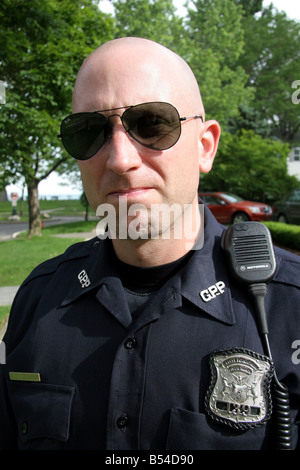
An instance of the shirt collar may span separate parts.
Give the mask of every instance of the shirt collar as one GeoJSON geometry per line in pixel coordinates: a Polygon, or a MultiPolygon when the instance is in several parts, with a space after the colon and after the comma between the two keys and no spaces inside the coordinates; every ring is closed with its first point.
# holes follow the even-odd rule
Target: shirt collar
{"type": "Polygon", "coordinates": [[[69,290],[61,303],[61,306],[65,306],[75,301],[82,296],[95,289],[100,287],[104,282],[107,277],[117,277],[116,273],[111,262],[112,258],[112,247],[109,239],[100,241],[101,240],[95,238],[84,243],[90,244],[88,255],[83,259],[82,264],[78,267],[76,272],[74,272],[74,278],[69,290]]]}
{"type": "Polygon", "coordinates": [[[232,302],[231,284],[226,259],[220,245],[220,239],[224,228],[219,224],[209,210],[205,206],[204,215],[204,242],[202,248],[195,251],[189,262],[188,266],[183,271],[181,277],[181,285],[177,286],[182,296],[215,318],[228,324],[234,324],[235,320],[232,302]]]}
{"type": "MultiPolygon", "coordinates": [[[[181,296],[188,300],[211,316],[228,324],[234,324],[235,320],[233,311],[230,288],[230,282],[227,271],[225,258],[220,247],[220,239],[223,229],[205,206],[204,215],[204,243],[201,249],[196,250],[188,262],[167,284],[171,283],[176,296],[175,304],[181,303],[181,296]]],[[[105,283],[118,283],[121,292],[121,284],[112,260],[114,256],[111,241],[107,239],[101,241],[94,239],[88,242],[91,247],[89,253],[78,270],[74,275],[74,281],[62,302],[61,307],[66,306],[92,290],[99,288],[105,283]]]]}

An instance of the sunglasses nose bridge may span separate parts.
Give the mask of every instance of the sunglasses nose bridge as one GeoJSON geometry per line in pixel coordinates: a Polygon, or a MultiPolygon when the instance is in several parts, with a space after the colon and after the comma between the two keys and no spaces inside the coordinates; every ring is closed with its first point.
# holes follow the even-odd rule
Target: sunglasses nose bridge
{"type": "MultiPolygon", "coordinates": [[[[111,118],[120,118],[120,122],[121,120],[122,125],[126,132],[127,132],[127,130],[124,124],[123,119],[123,115],[116,113],[114,113],[112,114],[107,117],[106,118],[109,125],[109,123],[111,118]]],[[[113,127],[111,124],[110,126],[110,135],[111,137],[113,131],[113,127]]]]}
{"type": "Polygon", "coordinates": [[[112,114],[107,117],[107,120],[109,120],[114,117],[119,117],[121,120],[122,116],[120,114],[116,113],[112,114]]]}

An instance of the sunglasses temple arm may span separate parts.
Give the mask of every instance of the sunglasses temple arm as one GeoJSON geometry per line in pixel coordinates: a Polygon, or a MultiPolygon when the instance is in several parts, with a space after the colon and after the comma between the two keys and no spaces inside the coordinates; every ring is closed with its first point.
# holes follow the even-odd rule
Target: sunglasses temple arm
{"type": "Polygon", "coordinates": [[[193,119],[200,118],[203,122],[203,116],[201,115],[196,115],[194,116],[180,117],[180,121],[185,121],[189,119],[193,119]]]}

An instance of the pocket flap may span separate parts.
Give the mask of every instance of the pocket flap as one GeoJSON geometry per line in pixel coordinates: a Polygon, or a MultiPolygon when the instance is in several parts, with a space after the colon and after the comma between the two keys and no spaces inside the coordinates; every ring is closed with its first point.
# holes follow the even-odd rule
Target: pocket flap
{"type": "Polygon", "coordinates": [[[75,391],[74,387],[61,386],[38,383],[10,382],[9,380],[8,387],[13,410],[18,428],[19,438],[24,444],[30,440],[39,438],[54,439],[61,441],[67,441],[69,434],[71,405],[73,397],[75,391]]]}

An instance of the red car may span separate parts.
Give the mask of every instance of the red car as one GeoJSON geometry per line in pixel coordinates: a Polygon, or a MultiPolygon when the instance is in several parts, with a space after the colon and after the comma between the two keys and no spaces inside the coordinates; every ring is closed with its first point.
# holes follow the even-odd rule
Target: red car
{"type": "Polygon", "coordinates": [[[223,224],[231,224],[246,221],[266,221],[271,219],[272,215],[272,209],[269,205],[261,203],[244,200],[237,196],[229,193],[217,192],[204,192],[199,194],[201,200],[206,204],[218,221],[223,224]]]}

